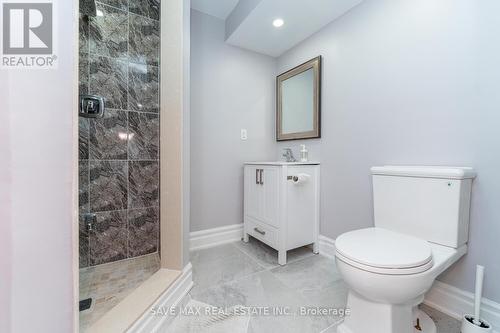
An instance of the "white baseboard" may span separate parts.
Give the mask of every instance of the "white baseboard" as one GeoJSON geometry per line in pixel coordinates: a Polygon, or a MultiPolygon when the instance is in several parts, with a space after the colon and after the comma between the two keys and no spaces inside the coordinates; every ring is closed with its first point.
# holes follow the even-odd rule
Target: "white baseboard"
{"type": "Polygon", "coordinates": [[[243,223],[232,225],[204,230],[193,232],[190,233],[190,250],[197,250],[211,247],[231,242],[239,241],[243,236],[243,223]]]}
{"type": "MultiPolygon", "coordinates": [[[[474,295],[471,293],[457,288],[439,281],[435,281],[434,285],[426,295],[424,302],[423,303],[459,320],[462,319],[463,314],[473,314],[474,299],[474,295]]],[[[490,300],[483,298],[481,304],[481,318],[489,322],[494,327],[494,332],[499,333],[500,331],[500,304],[490,300]]]]}
{"type": "MultiPolygon", "coordinates": [[[[456,319],[461,320],[463,314],[473,312],[473,294],[438,281],[436,281],[431,289],[425,297],[424,304],[432,307],[456,319]]],[[[243,233],[243,224],[237,224],[228,226],[217,228],[194,232],[190,233],[191,239],[190,249],[193,250],[207,248],[223,244],[240,240],[243,233]]],[[[500,333],[500,304],[487,299],[483,298],[482,303],[482,317],[492,325],[495,333],[500,333]]],[[[319,248],[320,254],[330,258],[335,258],[335,240],[320,234],[319,239],[319,248]]]]}
{"type": "MultiPolygon", "coordinates": [[[[192,271],[192,266],[190,262],[183,270],[181,274],[178,278],[158,299],[151,307],[151,309],[169,309],[178,306],[183,299],[189,292],[193,286],[192,271]]],[[[160,332],[161,327],[168,324],[168,321],[174,317],[167,315],[161,315],[153,314],[149,308],[132,326],[126,333],[141,333],[160,332]]]]}
{"type": "Polygon", "coordinates": [[[329,258],[334,258],[335,256],[335,241],[332,239],[322,235],[319,235],[319,253],[329,258]]]}
{"type": "MultiPolygon", "coordinates": [[[[243,223],[203,230],[190,233],[190,250],[197,250],[216,246],[227,243],[238,241],[243,237],[243,223]]],[[[324,236],[320,235],[319,238],[320,253],[328,257],[333,258],[335,254],[334,240],[324,236]]]]}

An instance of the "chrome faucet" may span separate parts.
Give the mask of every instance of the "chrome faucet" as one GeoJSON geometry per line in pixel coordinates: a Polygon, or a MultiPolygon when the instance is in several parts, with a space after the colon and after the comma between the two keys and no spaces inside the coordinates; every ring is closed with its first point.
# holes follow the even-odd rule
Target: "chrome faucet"
{"type": "Polygon", "coordinates": [[[282,155],[285,158],[286,162],[295,162],[297,161],[293,155],[293,153],[291,148],[284,148],[283,151],[284,151],[282,155]]]}

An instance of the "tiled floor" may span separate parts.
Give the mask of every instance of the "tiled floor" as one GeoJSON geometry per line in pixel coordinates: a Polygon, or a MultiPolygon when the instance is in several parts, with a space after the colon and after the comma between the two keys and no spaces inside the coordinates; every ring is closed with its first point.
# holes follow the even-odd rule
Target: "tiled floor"
{"type": "MultiPolygon", "coordinates": [[[[342,308],[346,305],[347,288],[336,268],[333,260],[320,255],[314,255],[309,248],[300,248],[288,253],[288,262],[286,266],[279,266],[277,262],[277,253],[272,249],[251,238],[250,243],[237,242],[216,247],[192,252],[191,257],[195,286],[189,294],[192,300],[224,308],[240,305],[247,306],[287,306],[297,310],[300,306],[342,308]]],[[[251,316],[248,332],[255,333],[276,332],[336,332],[336,327],[341,320],[340,315],[320,316],[256,316],[251,316]]],[[[459,333],[460,325],[458,321],[430,308],[424,306],[421,308],[435,320],[439,333],[459,333]]]]}
{"type": "Polygon", "coordinates": [[[80,332],[85,332],[86,329],[122,300],[139,285],[155,273],[160,268],[160,262],[158,254],[157,253],[149,255],[97,266],[80,269],[80,300],[92,297],[93,301],[92,307],[88,310],[80,312],[80,332]]]}

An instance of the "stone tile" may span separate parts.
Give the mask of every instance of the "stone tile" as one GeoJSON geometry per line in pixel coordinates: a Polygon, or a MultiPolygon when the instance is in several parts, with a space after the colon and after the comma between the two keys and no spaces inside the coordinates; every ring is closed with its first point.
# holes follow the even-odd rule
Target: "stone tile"
{"type": "Polygon", "coordinates": [[[320,290],[329,286],[335,282],[341,280],[341,276],[336,267],[334,259],[332,259],[319,255],[315,255],[315,256],[272,269],[270,272],[291,289],[299,291],[310,290],[320,290]]]}
{"type": "Polygon", "coordinates": [[[129,208],[155,207],[159,206],[159,163],[156,161],[129,161],[129,208]]]}
{"type": "MultiPolygon", "coordinates": [[[[347,287],[343,282],[339,273],[336,268],[334,260],[319,255],[315,255],[289,264],[272,269],[270,272],[289,288],[300,294],[301,298],[305,300],[302,306],[321,307],[332,308],[337,309],[345,307],[347,300],[347,287]]],[[[311,326],[310,330],[318,332],[342,320],[342,316],[337,314],[333,314],[328,316],[310,316],[311,322],[311,326]]]]}
{"type": "Polygon", "coordinates": [[[160,0],[129,0],[129,11],[133,13],[151,18],[159,21],[160,15],[160,0]]]}
{"type": "Polygon", "coordinates": [[[159,47],[160,43],[159,28],[159,22],[142,16],[131,14],[129,17],[129,58],[133,63],[146,64],[158,66],[159,62],[159,47]]]}
{"type": "MultiPolygon", "coordinates": [[[[268,271],[263,271],[227,283],[217,284],[212,287],[203,289],[199,292],[192,292],[192,298],[219,307],[229,307],[238,305],[249,306],[282,307],[288,307],[292,315],[288,316],[269,316],[265,315],[253,316],[250,322],[249,332],[310,332],[311,322],[310,318],[297,316],[293,315],[304,302],[299,294],[285,285],[268,271]]],[[[217,265],[212,264],[213,269],[217,269],[217,265]]],[[[218,264],[224,264],[221,260],[218,264]]]]}
{"type": "Polygon", "coordinates": [[[128,257],[134,257],[156,252],[158,250],[159,234],[159,208],[154,208],[138,209],[128,210],[128,257]]]}
{"type": "Polygon", "coordinates": [[[129,0],[99,0],[100,3],[117,8],[123,10],[127,11],[128,9],[128,4],[129,0]]]}
{"type": "Polygon", "coordinates": [[[252,318],[251,318],[248,329],[247,333],[274,333],[278,332],[297,333],[315,333],[320,331],[312,330],[311,325],[311,318],[304,316],[257,316],[252,318]]]}
{"type": "Polygon", "coordinates": [[[111,58],[91,55],[90,60],[90,77],[89,90],[91,94],[98,95],[105,98],[105,104],[107,108],[121,109],[124,110],[127,108],[127,64],[125,61],[117,60],[111,58]]]}
{"type": "Polygon", "coordinates": [[[79,94],[81,95],[90,93],[89,92],[88,87],[88,83],[79,83],[79,94]]]}
{"type": "Polygon", "coordinates": [[[325,329],[326,330],[321,331],[321,333],[337,333],[337,329],[340,324],[339,322],[338,324],[334,324],[325,329]]]}
{"type": "MultiPolygon", "coordinates": [[[[229,333],[246,333],[249,325],[250,315],[243,315],[236,312],[235,309],[220,309],[216,315],[211,313],[212,306],[208,304],[193,300],[191,300],[181,311],[185,312],[191,309],[196,309],[200,310],[198,315],[192,316],[177,316],[173,321],[168,329],[169,332],[184,332],[199,333],[206,332],[221,333],[225,332],[229,333]]],[[[165,329],[160,328],[158,331],[165,332],[165,329]]],[[[165,321],[168,321],[168,316],[165,321]]]]}
{"type": "Polygon", "coordinates": [[[88,213],[90,208],[89,203],[89,161],[79,161],[79,209],[80,213],[88,213]]]}
{"type": "Polygon", "coordinates": [[[84,52],[80,52],[79,57],[79,83],[83,85],[88,84],[89,80],[89,56],[87,52],[83,53],[84,52]]]}
{"type": "Polygon", "coordinates": [[[159,112],[159,70],[157,66],[150,66],[143,64],[129,63],[128,84],[128,102],[130,110],[134,110],[148,112],[159,112]]]}
{"type": "Polygon", "coordinates": [[[90,264],[90,260],[89,237],[85,222],[85,218],[84,218],[83,214],[80,214],[79,219],[79,268],[88,267],[90,264]]]}
{"type": "MultiPolygon", "coordinates": [[[[331,309],[337,309],[338,311],[345,310],[347,300],[348,286],[341,280],[337,280],[332,282],[328,285],[321,288],[313,289],[306,289],[299,292],[302,297],[305,301],[304,305],[312,307],[321,307],[331,309]]],[[[335,314],[327,315],[310,316],[312,323],[311,329],[314,331],[320,331],[340,322],[343,320],[343,314],[339,312],[335,314]]]]}
{"type": "Polygon", "coordinates": [[[128,154],[130,160],[155,160],[159,159],[159,116],[154,114],[133,112],[128,112],[129,128],[130,137],[129,135],[128,154]]]}
{"type": "Polygon", "coordinates": [[[79,93],[80,95],[84,94],[88,94],[89,78],[90,66],[89,59],[89,55],[87,51],[83,53],[80,49],[79,56],[79,93]]]}
{"type": "Polygon", "coordinates": [[[158,254],[153,254],[136,258],[80,269],[80,300],[91,297],[94,301],[94,306],[91,312],[80,312],[80,331],[83,331],[100,318],[109,310],[122,300],[139,285],[146,280],[160,268],[160,262],[158,254]]]}
{"type": "Polygon", "coordinates": [[[96,221],[94,225],[94,230],[90,232],[90,261],[91,265],[97,265],[127,258],[127,230],[126,211],[101,212],[96,214],[96,221]]]}
{"type": "Polygon", "coordinates": [[[103,14],[92,18],[89,27],[89,35],[90,51],[91,53],[125,60],[127,58],[128,44],[128,12],[104,5],[98,3],[96,7],[99,14],[103,14]]]}
{"type": "Polygon", "coordinates": [[[94,13],[95,9],[95,2],[87,1],[79,1],[79,11],[80,15],[84,14],[85,15],[91,15],[94,13]]]}
{"type": "Polygon", "coordinates": [[[238,279],[263,270],[265,270],[254,261],[244,254],[240,252],[235,252],[230,255],[219,258],[221,259],[204,261],[197,259],[193,265],[193,278],[195,285],[192,290],[192,293],[195,294],[204,290],[210,286],[220,284],[238,279]]]}
{"type": "Polygon", "coordinates": [[[197,250],[190,252],[190,260],[193,266],[198,266],[202,264],[207,263],[214,261],[223,260],[227,259],[231,257],[241,257],[242,252],[231,243],[218,246],[205,249],[197,250]]]}
{"type": "Polygon", "coordinates": [[[91,160],[127,160],[127,140],[128,136],[127,125],[127,113],[124,111],[119,111],[110,109],[106,109],[103,118],[94,118],[90,119],[90,136],[89,155],[91,160]]]}
{"type": "Polygon", "coordinates": [[[90,207],[92,212],[118,210],[127,208],[127,188],[128,166],[126,161],[90,161],[90,185],[89,189],[90,193],[90,207]]]}
{"type": "Polygon", "coordinates": [[[79,159],[82,160],[87,160],[89,157],[89,119],[87,118],[79,117],[79,159]]]}
{"type": "MultiPolygon", "coordinates": [[[[191,298],[219,307],[229,307],[238,305],[249,306],[259,306],[288,305],[297,304],[297,300],[301,297],[294,291],[290,289],[268,271],[263,270],[254,274],[243,276],[239,276],[238,279],[232,278],[228,278],[226,282],[220,283],[220,279],[208,279],[211,282],[212,286],[208,288],[201,288],[191,293],[191,298]]],[[[211,262],[208,266],[214,270],[223,271],[226,260],[220,260],[216,262],[211,262]]],[[[194,274],[195,280],[206,280],[210,273],[208,270],[206,275],[202,277],[199,269],[194,274]]]]}
{"type": "MultiPolygon", "coordinates": [[[[258,333],[265,332],[311,332],[334,333],[343,319],[341,315],[321,316],[297,316],[296,311],[300,306],[313,307],[323,307],[337,309],[343,309],[347,302],[347,295],[348,289],[337,270],[334,260],[320,255],[308,256],[289,263],[285,266],[270,268],[252,274],[241,276],[236,270],[227,270],[228,262],[239,260],[238,251],[243,251],[240,243],[233,243],[215,247],[191,252],[190,258],[193,265],[193,272],[195,287],[191,293],[191,297],[196,300],[219,307],[229,307],[238,305],[251,306],[288,306],[295,315],[283,316],[252,316],[248,332],[258,333]],[[228,271],[228,274],[212,273],[228,271]],[[217,278],[223,275],[226,279],[217,278]]],[[[436,323],[438,333],[455,333],[459,331],[460,322],[426,306],[421,306],[422,310],[428,313],[436,323]]],[[[248,247],[246,252],[251,258],[261,258],[261,256],[251,256],[259,248],[248,251],[248,247]]],[[[244,245],[256,246],[251,243],[244,245]]]]}
{"type": "Polygon", "coordinates": [[[87,16],[79,14],[79,50],[80,54],[83,53],[87,53],[89,50],[89,19],[87,16]]]}
{"type": "MultiPolygon", "coordinates": [[[[234,243],[239,249],[251,257],[259,263],[259,264],[267,269],[277,267],[279,266],[278,261],[278,251],[261,242],[257,240],[250,236],[248,244],[242,241],[234,243]]],[[[301,248],[294,249],[287,252],[287,263],[291,263],[304,258],[314,255],[311,248],[307,247],[299,247],[301,248]]]]}

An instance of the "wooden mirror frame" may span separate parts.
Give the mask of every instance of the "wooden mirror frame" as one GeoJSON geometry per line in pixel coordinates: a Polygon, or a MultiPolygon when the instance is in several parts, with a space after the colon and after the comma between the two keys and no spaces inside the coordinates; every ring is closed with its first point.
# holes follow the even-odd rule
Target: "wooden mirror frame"
{"type": "Polygon", "coordinates": [[[321,56],[318,56],[277,76],[276,81],[276,141],[282,141],[304,139],[321,138],[321,56]],[[314,76],[313,95],[314,102],[313,109],[313,129],[310,131],[291,133],[284,134],[282,131],[282,83],[286,80],[310,69],[313,69],[314,76]]]}

